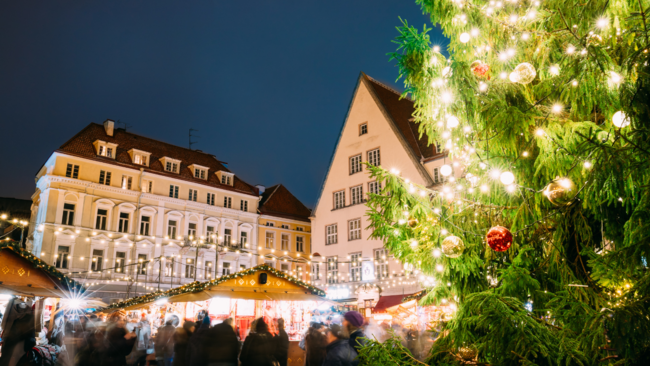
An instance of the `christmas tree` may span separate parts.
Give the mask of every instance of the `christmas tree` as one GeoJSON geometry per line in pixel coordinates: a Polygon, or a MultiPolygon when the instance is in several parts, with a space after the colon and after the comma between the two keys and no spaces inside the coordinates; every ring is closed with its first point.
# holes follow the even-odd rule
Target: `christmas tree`
{"type": "MultiPolygon", "coordinates": [[[[431,144],[440,143],[449,154],[440,170],[446,182],[432,187],[417,186],[396,171],[369,166],[372,175],[382,183],[383,191],[367,201],[373,236],[384,241],[386,248],[418,278],[426,293],[419,305],[450,305],[457,309],[452,318],[445,321],[425,363],[431,365],[650,365],[650,275],[647,262],[650,250],[650,100],[648,59],[650,12],[648,0],[531,1],[443,0],[420,0],[416,1],[450,41],[447,58],[430,42],[426,25],[422,32],[404,22],[397,38],[398,49],[390,58],[396,60],[406,93],[416,105],[414,119],[431,144]]],[[[372,342],[359,355],[363,365],[421,365],[396,338],[384,343],[372,342]]]]}

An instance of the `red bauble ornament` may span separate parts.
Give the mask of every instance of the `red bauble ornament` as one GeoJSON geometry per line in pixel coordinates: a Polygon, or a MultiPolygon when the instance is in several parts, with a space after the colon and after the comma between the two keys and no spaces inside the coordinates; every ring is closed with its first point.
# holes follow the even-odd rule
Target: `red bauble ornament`
{"type": "Polygon", "coordinates": [[[489,65],[479,60],[475,60],[470,66],[470,68],[476,77],[485,79],[489,79],[489,75],[488,74],[490,69],[489,65]]]}
{"type": "Polygon", "coordinates": [[[513,237],[511,233],[507,228],[500,226],[496,226],[491,228],[488,232],[486,236],[486,240],[488,244],[494,251],[501,252],[505,251],[509,249],[513,241],[513,237]]]}

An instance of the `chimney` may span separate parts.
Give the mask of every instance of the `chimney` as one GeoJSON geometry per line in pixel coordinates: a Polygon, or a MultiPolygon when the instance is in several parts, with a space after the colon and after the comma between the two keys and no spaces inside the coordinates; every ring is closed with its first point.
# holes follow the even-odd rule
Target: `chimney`
{"type": "Polygon", "coordinates": [[[104,127],[107,135],[109,136],[113,136],[114,130],[114,121],[109,119],[107,119],[107,120],[103,122],[104,127]]]}
{"type": "Polygon", "coordinates": [[[261,185],[256,185],[257,190],[258,188],[259,194],[260,195],[262,195],[265,191],[265,186],[261,185]]]}

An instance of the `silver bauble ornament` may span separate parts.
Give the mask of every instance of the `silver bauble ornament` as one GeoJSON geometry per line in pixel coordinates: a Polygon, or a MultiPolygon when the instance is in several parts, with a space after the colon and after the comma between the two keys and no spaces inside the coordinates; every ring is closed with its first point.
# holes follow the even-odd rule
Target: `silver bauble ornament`
{"type": "Polygon", "coordinates": [[[450,258],[456,258],[460,256],[463,252],[465,248],[463,241],[458,236],[450,235],[443,240],[441,247],[443,254],[450,258]]]}
{"type": "Polygon", "coordinates": [[[533,65],[526,63],[520,63],[509,76],[510,81],[522,84],[527,84],[531,82],[535,79],[536,75],[536,71],[533,65]]]}
{"type": "Polygon", "coordinates": [[[544,189],[543,193],[549,200],[553,204],[557,206],[561,206],[568,205],[572,202],[575,197],[577,190],[575,185],[570,179],[566,178],[558,178],[553,181],[544,189]]]}
{"type": "Polygon", "coordinates": [[[476,348],[472,347],[460,347],[458,350],[458,354],[463,360],[468,361],[474,360],[477,356],[478,352],[476,348]]]}

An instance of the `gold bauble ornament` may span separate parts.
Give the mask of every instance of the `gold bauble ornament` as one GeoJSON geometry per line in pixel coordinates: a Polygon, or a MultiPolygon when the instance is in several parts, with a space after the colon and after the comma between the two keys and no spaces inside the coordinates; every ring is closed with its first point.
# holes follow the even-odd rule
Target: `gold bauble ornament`
{"type": "Polygon", "coordinates": [[[443,254],[450,258],[458,258],[463,252],[465,248],[463,241],[458,236],[450,235],[443,240],[441,247],[443,254]]]}
{"type": "Polygon", "coordinates": [[[510,81],[522,84],[527,84],[531,82],[535,79],[536,75],[536,71],[533,65],[526,63],[520,63],[509,76],[510,81]]]}
{"type": "Polygon", "coordinates": [[[458,354],[463,360],[468,361],[476,359],[478,352],[476,348],[472,347],[460,347],[458,350],[458,354]]]}
{"type": "Polygon", "coordinates": [[[557,206],[561,206],[568,205],[573,201],[577,192],[575,184],[571,180],[567,178],[558,178],[553,181],[548,185],[544,189],[543,193],[549,200],[553,204],[557,206]]]}
{"type": "Polygon", "coordinates": [[[408,225],[412,228],[416,227],[418,224],[418,220],[416,218],[412,217],[411,216],[408,220],[408,225]]]}

